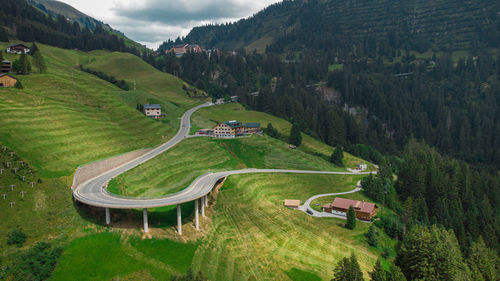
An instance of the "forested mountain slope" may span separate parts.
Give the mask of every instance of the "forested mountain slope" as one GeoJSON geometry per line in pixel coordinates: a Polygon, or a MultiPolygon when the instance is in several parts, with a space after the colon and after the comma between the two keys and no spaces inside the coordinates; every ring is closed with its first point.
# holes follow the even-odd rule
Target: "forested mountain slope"
{"type": "Polygon", "coordinates": [[[33,6],[24,0],[4,0],[0,6],[0,41],[7,42],[9,38],[15,38],[22,41],[29,42],[38,42],[62,48],[71,49],[90,50],[103,49],[115,51],[128,52],[138,55],[146,50],[138,44],[126,38],[122,35],[114,31],[111,31],[110,27],[93,19],[93,24],[82,24],[74,18],[68,20],[67,15],[69,10],[76,14],[75,9],[71,10],[66,4],[63,14],[56,14],[54,11],[50,12],[42,5],[33,6]]]}
{"type": "Polygon", "coordinates": [[[351,44],[378,44],[384,48],[404,48],[424,52],[429,49],[442,50],[459,50],[482,46],[494,47],[499,44],[500,6],[498,1],[491,0],[483,1],[474,0],[470,1],[441,0],[435,1],[426,1],[422,0],[410,1],[379,0],[375,1],[355,0],[329,0],[325,1],[286,1],[272,5],[250,18],[241,20],[233,24],[211,25],[195,28],[186,36],[185,41],[198,43],[206,47],[221,47],[229,49],[235,49],[249,46],[249,50],[268,45],[268,51],[278,52],[302,50],[306,51],[342,48],[351,44]]]}

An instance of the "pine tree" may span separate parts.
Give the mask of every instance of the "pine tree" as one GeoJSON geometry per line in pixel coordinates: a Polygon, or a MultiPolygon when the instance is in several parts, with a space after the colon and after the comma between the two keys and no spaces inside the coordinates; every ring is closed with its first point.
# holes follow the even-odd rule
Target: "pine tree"
{"type": "Polygon", "coordinates": [[[378,259],[377,259],[376,263],[372,272],[368,273],[370,274],[371,281],[385,281],[386,279],[386,273],[381,264],[380,258],[378,259]]]}
{"type": "Polygon", "coordinates": [[[330,162],[336,165],[336,166],[343,167],[343,157],[344,159],[343,151],[342,147],[338,146],[337,146],[334,151],[331,155],[330,160],[330,162]]]}
{"type": "Polygon", "coordinates": [[[33,42],[32,46],[30,48],[30,53],[32,56],[39,51],[39,49],[35,42],[33,42]]]}
{"type": "Polygon", "coordinates": [[[268,123],[266,130],[265,128],[266,135],[267,133],[270,137],[277,138],[279,134],[277,130],[273,127],[272,123],[268,123]]]}
{"type": "Polygon", "coordinates": [[[377,247],[378,245],[379,234],[376,229],[374,225],[372,224],[369,229],[368,234],[367,232],[368,243],[370,246],[377,247]]]}
{"type": "Polygon", "coordinates": [[[480,235],[477,241],[473,242],[469,250],[469,256],[467,260],[468,265],[472,272],[473,280],[500,280],[500,260],[497,254],[493,250],[488,248],[484,242],[484,241],[480,235]]]}
{"type": "Polygon", "coordinates": [[[389,281],[407,281],[406,277],[405,276],[399,267],[395,265],[391,265],[391,270],[388,274],[387,272],[387,276],[386,280],[389,281]]]}
{"type": "Polygon", "coordinates": [[[23,89],[23,86],[19,80],[15,83],[14,87],[18,89],[23,89]]]}
{"type": "Polygon", "coordinates": [[[334,270],[334,277],[332,281],[363,281],[363,275],[356,257],[353,253],[350,258],[344,257],[337,265],[334,270]]]}
{"type": "Polygon", "coordinates": [[[30,63],[26,54],[22,54],[20,58],[20,59],[15,61],[13,67],[17,73],[28,74],[31,70],[31,63],[30,63]],[[17,61],[17,66],[16,64],[17,61]]]}
{"type": "Polygon", "coordinates": [[[345,223],[346,228],[350,229],[354,229],[356,225],[356,216],[354,208],[351,205],[347,213],[347,220],[346,225],[345,223]]]}
{"type": "Polygon", "coordinates": [[[39,50],[33,54],[33,58],[34,64],[37,68],[40,74],[46,72],[47,68],[45,61],[42,55],[40,50],[39,50]]]}
{"type": "Polygon", "coordinates": [[[398,252],[396,262],[404,272],[406,277],[411,280],[470,280],[470,272],[462,257],[458,242],[452,230],[448,231],[442,227],[439,227],[435,225],[430,228],[416,225],[412,228],[405,238],[398,252]]]}
{"type": "Polygon", "coordinates": [[[299,127],[295,122],[292,127],[289,140],[290,144],[297,146],[297,147],[301,145],[302,139],[301,132],[299,127]]]}

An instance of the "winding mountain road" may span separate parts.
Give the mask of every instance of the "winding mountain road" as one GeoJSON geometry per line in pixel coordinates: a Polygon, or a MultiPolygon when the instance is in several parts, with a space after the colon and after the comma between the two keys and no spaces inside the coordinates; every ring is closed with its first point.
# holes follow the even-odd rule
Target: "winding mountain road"
{"type": "MultiPolygon", "coordinates": [[[[191,115],[197,110],[204,107],[213,105],[207,102],[206,104],[196,106],[183,114],[179,130],[172,139],[147,153],[84,182],[73,188],[73,197],[80,202],[92,206],[106,208],[106,220],[109,225],[109,208],[122,209],[136,209],[140,208],[144,209],[145,225],[144,224],[145,232],[147,232],[147,216],[146,209],[171,205],[178,205],[178,213],[180,221],[180,204],[200,199],[206,199],[206,195],[211,192],[217,182],[221,179],[231,175],[251,173],[289,173],[312,174],[335,174],[339,175],[360,174],[368,174],[371,172],[343,172],[321,171],[299,170],[275,169],[245,169],[212,173],[205,174],[197,178],[185,189],[179,192],[165,197],[153,198],[145,198],[125,197],[112,194],[108,192],[105,186],[113,178],[155,157],[171,148],[184,139],[189,136],[191,115]]],[[[199,215],[196,211],[196,219],[199,215]]]]}

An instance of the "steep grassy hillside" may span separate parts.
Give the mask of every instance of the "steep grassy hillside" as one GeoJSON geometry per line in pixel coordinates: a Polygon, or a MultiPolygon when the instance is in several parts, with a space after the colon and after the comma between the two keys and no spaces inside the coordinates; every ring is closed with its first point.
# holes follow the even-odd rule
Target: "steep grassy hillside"
{"type": "MultiPolygon", "coordinates": [[[[85,59],[96,60],[106,52],[88,53],[66,50],[40,45],[48,67],[47,74],[35,74],[18,76],[24,86],[23,90],[11,89],[2,89],[0,96],[0,118],[2,122],[0,129],[0,141],[12,148],[36,167],[42,177],[57,177],[70,175],[78,165],[137,149],[155,146],[174,134],[178,125],[177,117],[186,109],[197,102],[182,96],[181,82],[175,82],[176,78],[153,70],[143,70],[147,64],[135,56],[129,55],[129,66],[125,64],[121,67],[149,71],[158,83],[164,85],[163,92],[145,89],[140,93],[147,98],[140,99],[138,94],[131,92],[125,92],[110,84],[94,76],[77,70],[74,66],[85,59]],[[169,126],[147,118],[135,109],[136,102],[141,102],[153,97],[158,102],[166,105],[169,126]],[[124,99],[129,100],[129,105],[124,103],[124,99]],[[178,102],[173,105],[172,100],[178,102]]],[[[15,56],[7,55],[7,59],[14,60],[15,56]]],[[[108,59],[121,54],[113,53],[108,59]]],[[[8,44],[0,44],[2,49],[8,44]]]]}
{"type": "Polygon", "coordinates": [[[370,224],[358,223],[356,229],[351,231],[344,228],[342,220],[313,218],[301,212],[282,207],[283,199],[292,198],[304,200],[312,195],[320,193],[345,191],[353,188],[360,176],[302,175],[272,175],[260,174],[231,176],[225,183],[218,196],[216,210],[210,231],[202,241],[193,262],[193,267],[200,270],[211,280],[300,280],[298,275],[317,276],[322,280],[330,280],[333,276],[332,269],[341,258],[353,252],[357,255],[364,272],[370,271],[379,253],[375,248],[368,248],[365,235],[370,224]]]}

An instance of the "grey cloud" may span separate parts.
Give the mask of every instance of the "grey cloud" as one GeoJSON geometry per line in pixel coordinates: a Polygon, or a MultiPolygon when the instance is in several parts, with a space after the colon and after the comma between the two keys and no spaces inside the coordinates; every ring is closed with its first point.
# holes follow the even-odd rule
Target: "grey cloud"
{"type": "Polygon", "coordinates": [[[249,10],[252,10],[251,1],[244,3],[240,3],[229,0],[198,1],[188,0],[181,1],[177,0],[145,0],[144,5],[134,6],[125,6],[118,3],[113,9],[117,15],[131,19],[138,20],[155,22],[172,25],[180,25],[195,21],[218,21],[222,18],[232,18],[248,16],[249,10]]]}

